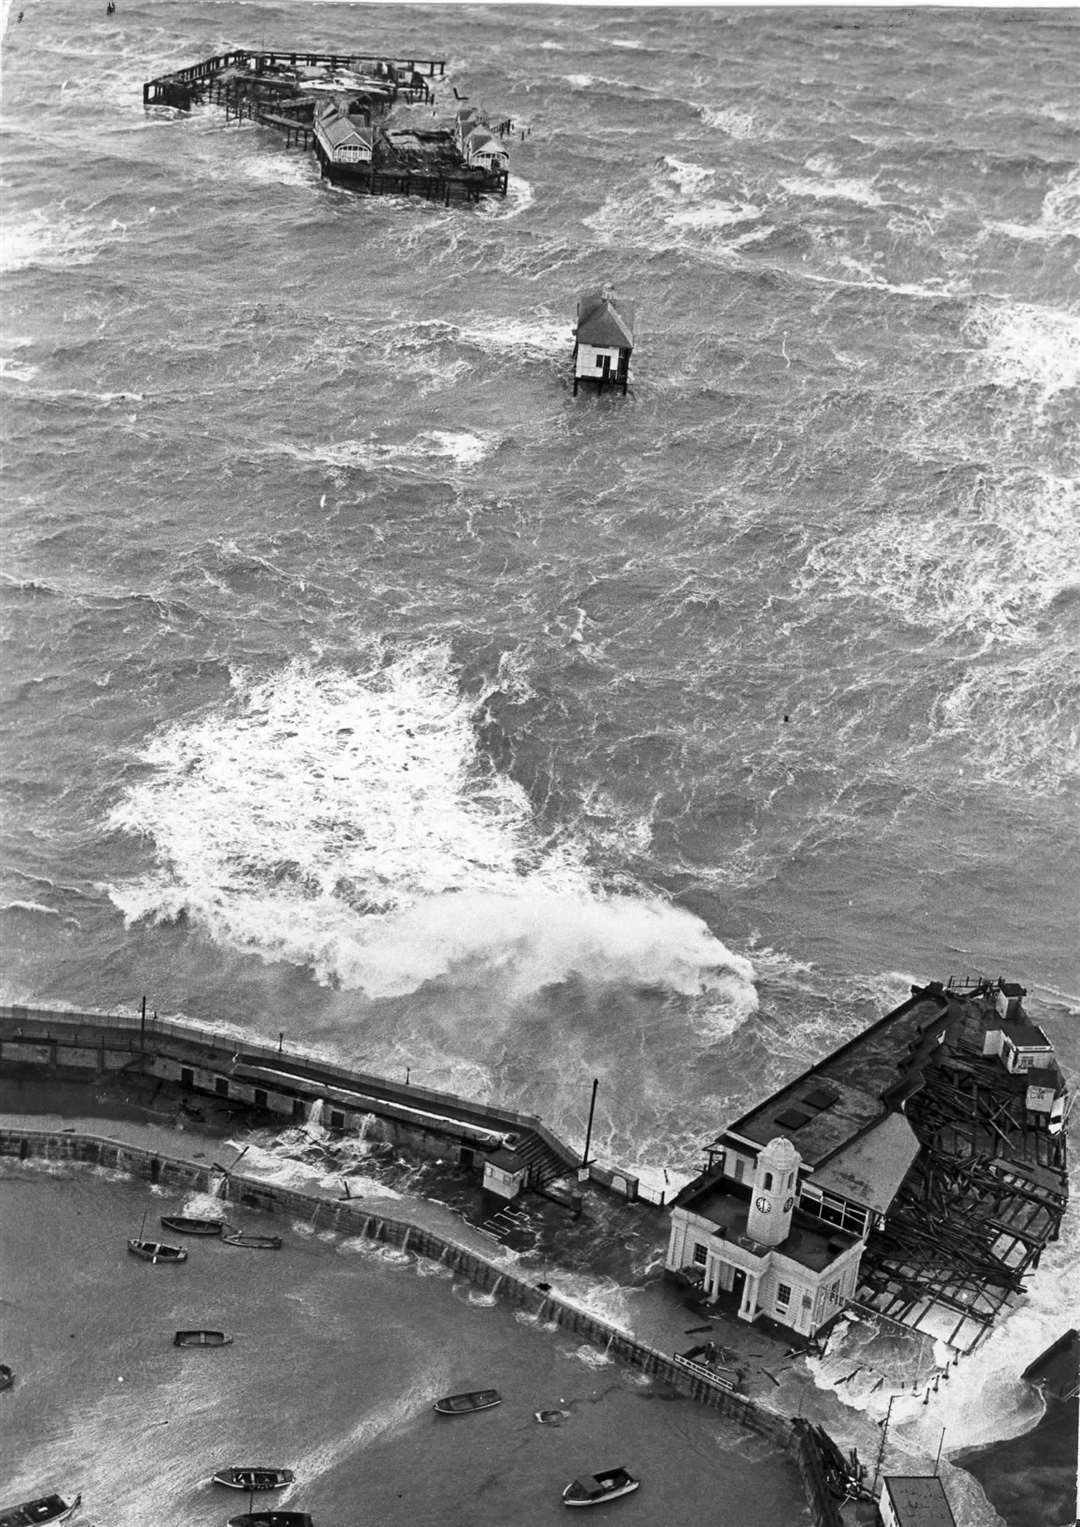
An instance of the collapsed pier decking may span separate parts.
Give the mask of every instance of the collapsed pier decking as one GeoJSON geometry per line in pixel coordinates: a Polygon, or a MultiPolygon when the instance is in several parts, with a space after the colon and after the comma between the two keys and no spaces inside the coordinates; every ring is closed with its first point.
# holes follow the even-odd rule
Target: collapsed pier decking
{"type": "Polygon", "coordinates": [[[494,127],[474,108],[443,120],[419,121],[405,109],[403,122],[390,119],[394,109],[434,105],[433,83],[445,76],[446,60],[303,51],[234,49],[147,81],[143,86],[143,107],[162,106],[185,112],[205,102],[225,108],[226,121],[252,121],[284,135],[286,146],[315,151],[323,177],[352,190],[370,194],[411,195],[444,202],[477,202],[484,193],[507,194],[509,157],[501,142],[512,125],[508,117],[494,127]]]}

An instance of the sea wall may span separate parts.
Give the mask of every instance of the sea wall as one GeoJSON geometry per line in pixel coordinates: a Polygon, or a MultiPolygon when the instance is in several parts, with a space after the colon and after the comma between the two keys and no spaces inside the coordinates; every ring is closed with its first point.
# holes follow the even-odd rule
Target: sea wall
{"type": "Polygon", "coordinates": [[[797,1425],[645,1343],[590,1312],[502,1268],[474,1252],[414,1223],[370,1213],[359,1200],[329,1200],[274,1184],[260,1183],[233,1172],[225,1176],[217,1169],[95,1135],[0,1128],[0,1156],[90,1164],[180,1189],[217,1192],[226,1203],[301,1220],[313,1229],[334,1230],[346,1236],[363,1236],[442,1263],[477,1287],[600,1348],[605,1354],[666,1383],[673,1389],[775,1442],[795,1460],[803,1480],[815,1527],[841,1527],[841,1517],[826,1485],[813,1443],[797,1425]]]}
{"type": "MultiPolygon", "coordinates": [[[[276,1047],[234,1030],[222,1032],[150,1017],[0,1005],[0,1068],[17,1073],[46,1070],[58,1076],[92,1082],[110,1073],[154,1078],[188,1093],[203,1094],[240,1107],[250,1107],[298,1122],[307,1119],[316,1103],[323,1103],[323,1124],[344,1131],[362,1127],[369,1138],[385,1139],[415,1154],[442,1157],[450,1153],[468,1164],[472,1152],[492,1150],[508,1135],[531,1136],[541,1145],[552,1175],[577,1168],[581,1157],[534,1115],[347,1068],[286,1043],[284,1031],[276,1047]]],[[[628,1173],[610,1174],[599,1184],[633,1197],[637,1184],[628,1173]]]]}

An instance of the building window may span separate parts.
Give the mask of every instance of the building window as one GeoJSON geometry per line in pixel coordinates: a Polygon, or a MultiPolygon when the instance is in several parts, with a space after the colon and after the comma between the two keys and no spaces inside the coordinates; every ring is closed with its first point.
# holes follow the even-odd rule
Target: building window
{"type": "Polygon", "coordinates": [[[266,1090],[257,1088],[254,1091],[254,1100],[255,1106],[264,1110],[268,1108],[268,1095],[266,1090]]]}
{"type": "Polygon", "coordinates": [[[229,1093],[229,1084],[227,1079],[223,1078],[215,1078],[215,1093],[220,1096],[224,1097],[228,1097],[229,1093]]]}
{"type": "Polygon", "coordinates": [[[763,1187],[765,1191],[771,1191],[773,1187],[773,1174],[767,1170],[764,1174],[763,1187]]]}
{"type": "Polygon", "coordinates": [[[292,1117],[296,1120],[305,1120],[305,1106],[302,1099],[294,1099],[292,1103],[292,1117]]]}
{"type": "Polygon", "coordinates": [[[337,1130],[343,1129],[345,1124],[345,1116],[343,1112],[332,1110],[330,1114],[330,1128],[337,1130]]]}
{"type": "Polygon", "coordinates": [[[802,1296],[802,1306],[805,1312],[811,1309],[813,1305],[813,1300],[812,1295],[808,1292],[804,1292],[802,1296]]]}
{"type": "Polygon", "coordinates": [[[180,1077],[181,1085],[188,1088],[194,1088],[194,1071],[189,1068],[181,1068],[180,1077]]]}
{"type": "Polygon", "coordinates": [[[604,363],[604,358],[598,355],[595,361],[595,366],[598,368],[602,368],[604,363]]]}
{"type": "Polygon", "coordinates": [[[736,1156],[734,1164],[734,1177],[736,1181],[741,1182],[744,1180],[745,1172],[745,1164],[743,1158],[736,1156]]]}
{"type": "Polygon", "coordinates": [[[791,1302],[792,1288],[790,1285],[780,1282],[777,1286],[776,1302],[777,1308],[786,1309],[791,1302]]]}
{"type": "Polygon", "coordinates": [[[693,1260],[695,1264],[705,1266],[708,1253],[706,1245],[699,1243],[694,1243],[693,1260]]]}

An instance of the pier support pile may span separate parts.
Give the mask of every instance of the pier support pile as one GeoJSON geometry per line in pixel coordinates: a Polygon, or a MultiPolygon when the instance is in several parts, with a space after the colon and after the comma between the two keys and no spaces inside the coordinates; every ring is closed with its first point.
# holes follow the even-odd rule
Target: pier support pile
{"type": "Polygon", "coordinates": [[[978,988],[953,1008],[944,1040],[921,1057],[919,1075],[904,1101],[905,1112],[920,1141],[921,1150],[889,1211],[886,1224],[871,1234],[863,1261],[859,1304],[943,1339],[959,1351],[971,1351],[1008,1300],[1024,1291],[1024,1276],[1038,1266],[1042,1250],[1057,1237],[1068,1199],[1065,1130],[1053,1134],[1026,1107],[1028,1075],[1009,1071],[996,1056],[983,1054],[985,992],[978,988]]]}

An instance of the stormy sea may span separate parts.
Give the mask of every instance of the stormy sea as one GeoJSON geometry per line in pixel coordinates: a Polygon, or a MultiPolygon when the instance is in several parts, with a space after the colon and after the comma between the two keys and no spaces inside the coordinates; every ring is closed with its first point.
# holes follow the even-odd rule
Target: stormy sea
{"type": "MultiPolygon", "coordinates": [[[[1019,982],[1074,1082],[1080,1072],[1080,428],[1080,15],[1072,10],[632,8],[239,3],[30,0],[5,7],[2,82],[3,701],[2,1001],[175,1015],[307,1045],[339,1061],[534,1112],[580,1146],[595,1076],[597,1150],[655,1182],[685,1180],[722,1124],[905,998],[912,983],[977,973],[1019,982]],[[509,189],[472,207],[335,190],[310,153],[213,105],[143,108],[143,81],[234,47],[350,52],[445,61],[426,120],[470,103],[511,124],[509,189]],[[577,296],[605,283],[636,308],[628,394],[571,389],[577,296]]],[[[1059,1332],[1080,1237],[1075,1210],[1024,1307],[991,1339],[967,1399],[953,1382],[950,1443],[1031,1423],[1016,1375],[1059,1332]]]]}

